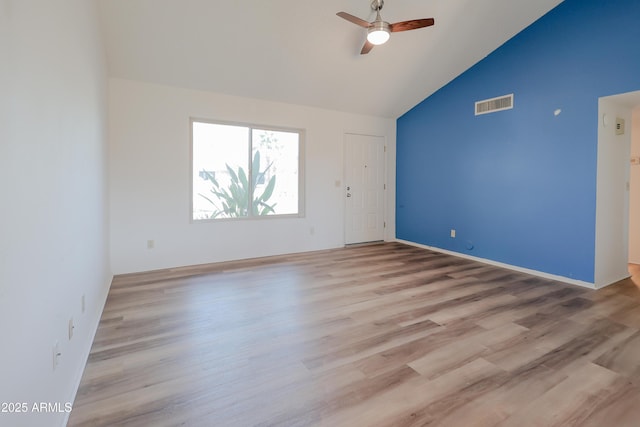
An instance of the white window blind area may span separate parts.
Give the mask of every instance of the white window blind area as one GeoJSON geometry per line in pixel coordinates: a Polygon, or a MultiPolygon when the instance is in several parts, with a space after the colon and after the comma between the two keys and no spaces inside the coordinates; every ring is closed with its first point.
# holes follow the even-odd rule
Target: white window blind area
{"type": "Polygon", "coordinates": [[[514,95],[512,94],[503,96],[489,99],[475,102],[475,115],[479,115],[501,111],[511,109],[513,108],[514,95]]]}
{"type": "Polygon", "coordinates": [[[192,221],[206,220],[284,216],[299,216],[302,212],[301,184],[302,180],[302,131],[200,121],[192,120],[192,221]]]}

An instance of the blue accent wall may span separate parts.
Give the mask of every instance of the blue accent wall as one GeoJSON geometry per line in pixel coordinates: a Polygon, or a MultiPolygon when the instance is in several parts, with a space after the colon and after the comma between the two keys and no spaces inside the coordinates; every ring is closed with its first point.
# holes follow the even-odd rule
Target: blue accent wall
{"type": "Polygon", "coordinates": [[[640,90],[640,0],[566,0],[561,4],[458,77],[399,118],[397,122],[397,160],[396,233],[400,239],[592,283],[594,278],[598,97],[640,90]],[[514,109],[474,117],[474,101],[511,94],[515,96],[514,109]],[[449,238],[450,229],[457,229],[456,239],[449,238]]]}

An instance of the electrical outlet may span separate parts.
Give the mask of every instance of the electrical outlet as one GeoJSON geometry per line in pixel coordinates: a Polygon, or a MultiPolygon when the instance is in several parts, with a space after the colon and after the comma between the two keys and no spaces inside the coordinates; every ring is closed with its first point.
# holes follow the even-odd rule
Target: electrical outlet
{"type": "Polygon", "coordinates": [[[456,231],[455,229],[451,229],[450,232],[450,237],[452,238],[456,238],[456,231]]]}
{"type": "Polygon", "coordinates": [[[53,370],[55,371],[56,369],[59,364],[59,359],[61,355],[61,353],[59,349],[59,343],[55,342],[52,353],[53,359],[53,370]]]}
{"type": "Polygon", "coordinates": [[[71,317],[69,321],[68,328],[68,334],[69,340],[71,340],[73,336],[75,326],[74,324],[73,317],[71,317]]]}
{"type": "Polygon", "coordinates": [[[155,241],[153,240],[147,240],[147,248],[149,249],[153,249],[155,246],[155,241]]]}

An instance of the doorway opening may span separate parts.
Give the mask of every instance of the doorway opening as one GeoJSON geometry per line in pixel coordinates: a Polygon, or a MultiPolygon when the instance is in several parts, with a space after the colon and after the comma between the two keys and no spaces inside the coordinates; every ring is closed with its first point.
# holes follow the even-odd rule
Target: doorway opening
{"type": "Polygon", "coordinates": [[[626,93],[599,98],[598,129],[598,149],[596,211],[596,245],[595,268],[595,287],[599,288],[637,274],[640,269],[640,167],[634,163],[640,163],[640,91],[626,93]]]}

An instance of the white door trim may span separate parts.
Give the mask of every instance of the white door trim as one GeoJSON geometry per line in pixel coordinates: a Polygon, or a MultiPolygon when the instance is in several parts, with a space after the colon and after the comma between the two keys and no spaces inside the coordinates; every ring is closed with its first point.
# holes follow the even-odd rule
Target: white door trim
{"type": "Polygon", "coordinates": [[[343,153],[344,157],[343,172],[343,197],[344,203],[343,207],[344,229],[344,241],[345,245],[363,243],[375,241],[384,241],[386,237],[387,207],[388,194],[387,189],[387,138],[383,135],[375,135],[352,132],[345,131],[343,135],[343,153]],[[382,154],[378,161],[378,165],[382,187],[381,192],[381,203],[378,208],[382,224],[381,232],[379,238],[372,239],[365,239],[361,241],[350,241],[349,234],[349,226],[350,222],[348,205],[347,190],[349,176],[348,167],[349,169],[348,146],[349,136],[367,137],[379,139],[382,146],[382,154]]]}

